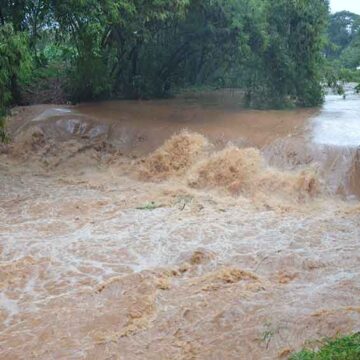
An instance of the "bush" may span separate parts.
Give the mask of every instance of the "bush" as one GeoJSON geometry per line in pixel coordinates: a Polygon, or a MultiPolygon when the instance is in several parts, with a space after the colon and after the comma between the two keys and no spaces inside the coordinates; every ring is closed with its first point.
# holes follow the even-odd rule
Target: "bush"
{"type": "Polygon", "coordinates": [[[318,351],[304,350],[298,353],[291,356],[290,360],[360,360],[360,332],[351,336],[348,336],[334,340],[327,341],[323,347],[318,351]]]}
{"type": "Polygon", "coordinates": [[[71,100],[75,102],[91,100],[96,100],[109,98],[111,94],[111,80],[108,76],[108,70],[101,56],[91,53],[86,54],[82,54],[74,60],[74,62],[69,72],[67,88],[71,100]]]}
{"type": "Polygon", "coordinates": [[[8,106],[12,103],[18,101],[20,97],[20,90],[19,92],[20,83],[24,81],[29,76],[31,68],[32,60],[29,49],[27,36],[25,34],[15,32],[13,28],[10,24],[6,24],[0,27],[0,140],[5,140],[4,119],[8,106]]]}

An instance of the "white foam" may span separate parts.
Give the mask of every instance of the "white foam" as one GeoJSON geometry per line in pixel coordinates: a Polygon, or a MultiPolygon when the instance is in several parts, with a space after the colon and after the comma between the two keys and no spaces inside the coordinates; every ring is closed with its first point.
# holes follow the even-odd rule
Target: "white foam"
{"type": "Polygon", "coordinates": [[[38,116],[33,119],[32,122],[36,122],[45,120],[49,118],[59,116],[74,112],[70,109],[66,108],[50,108],[52,109],[48,109],[43,112],[38,116]]]}
{"type": "Polygon", "coordinates": [[[345,100],[342,96],[330,95],[326,96],[326,101],[319,115],[313,119],[313,140],[316,144],[337,146],[346,147],[356,147],[360,146],[360,96],[355,94],[348,93],[345,100]]]}

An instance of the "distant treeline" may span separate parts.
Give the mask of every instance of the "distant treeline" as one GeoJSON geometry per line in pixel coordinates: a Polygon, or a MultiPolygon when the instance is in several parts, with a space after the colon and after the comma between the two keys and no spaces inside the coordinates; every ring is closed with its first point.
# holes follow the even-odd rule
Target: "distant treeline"
{"type": "MultiPolygon", "coordinates": [[[[340,39],[332,39],[335,47],[330,46],[326,34],[330,18],[328,0],[84,0],[0,0],[0,108],[3,112],[11,103],[77,101],[117,98],[142,98],[167,97],[184,88],[215,88],[230,87],[243,89],[246,104],[251,107],[262,108],[279,108],[293,106],[314,106],[322,103],[323,95],[321,84],[326,57],[337,58],[349,44],[340,39]]],[[[338,36],[338,30],[334,28],[331,34],[338,36]]]]}
{"type": "Polygon", "coordinates": [[[360,54],[360,15],[355,14],[347,11],[343,11],[332,15],[330,17],[327,34],[327,45],[325,49],[325,53],[327,61],[324,74],[330,86],[337,86],[341,92],[341,82],[348,82],[352,81],[360,83],[360,54]]]}

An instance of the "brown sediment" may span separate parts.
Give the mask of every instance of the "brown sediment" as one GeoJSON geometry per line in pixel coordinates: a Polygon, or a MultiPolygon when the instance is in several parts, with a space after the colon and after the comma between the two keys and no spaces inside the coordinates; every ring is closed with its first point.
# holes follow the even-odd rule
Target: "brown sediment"
{"type": "Polygon", "coordinates": [[[299,275],[295,273],[292,273],[280,272],[278,276],[278,280],[280,284],[287,284],[294,280],[299,275]]]}
{"type": "Polygon", "coordinates": [[[192,265],[197,265],[204,264],[214,259],[215,259],[215,254],[206,250],[207,249],[198,249],[200,250],[196,250],[191,256],[189,262],[192,265]]]}
{"type": "MultiPolygon", "coordinates": [[[[231,93],[218,93],[201,96],[180,97],[165,101],[134,102],[128,101],[82,104],[78,106],[58,106],[42,105],[18,108],[13,111],[14,115],[8,121],[10,137],[15,137],[28,128],[38,126],[47,138],[55,139],[55,143],[76,139],[105,141],[115,147],[120,153],[138,157],[154,151],[175,133],[179,133],[184,128],[205,135],[219,150],[230,142],[240,147],[255,147],[264,150],[265,158],[270,164],[283,169],[307,166],[311,163],[320,166],[320,172],[331,192],[343,195],[360,194],[357,168],[356,149],[344,147],[322,145],[316,146],[310,142],[309,118],[317,113],[319,109],[284,111],[258,111],[244,110],[237,104],[234,108],[229,105],[235,99],[231,93]]],[[[67,145],[56,153],[67,152],[67,145]]]]}
{"type": "Polygon", "coordinates": [[[20,132],[10,144],[6,145],[6,154],[12,159],[21,162],[31,161],[45,168],[54,169],[65,162],[69,168],[73,161],[75,167],[80,165],[84,166],[95,165],[101,161],[105,162],[111,160],[111,158],[116,152],[109,143],[107,143],[100,139],[69,139],[62,141],[58,141],[54,138],[50,137],[42,128],[36,125],[28,127],[22,132],[20,132]]]}
{"type": "Polygon", "coordinates": [[[31,269],[34,268],[37,262],[32,256],[27,256],[20,259],[0,264],[0,289],[5,290],[21,288],[28,281],[28,277],[31,277],[31,269]]]}
{"type": "Polygon", "coordinates": [[[279,353],[278,357],[281,358],[286,358],[290,356],[293,351],[294,353],[294,349],[289,348],[285,348],[283,349],[279,352],[279,353]]]}
{"type": "Polygon", "coordinates": [[[345,312],[355,312],[360,313],[360,307],[349,306],[349,307],[340,308],[336,309],[323,309],[316,312],[312,314],[312,316],[317,317],[324,317],[338,313],[345,312]]]}
{"type": "Polygon", "coordinates": [[[197,188],[216,187],[223,187],[236,192],[235,188],[243,189],[245,191],[250,189],[254,180],[263,166],[261,156],[259,151],[253,148],[247,149],[240,149],[232,146],[212,155],[208,158],[197,164],[193,171],[193,178],[190,178],[189,182],[190,186],[197,188]]]}
{"type": "Polygon", "coordinates": [[[317,145],[308,141],[304,135],[302,136],[294,136],[276,140],[275,142],[266,146],[263,152],[265,158],[268,164],[274,167],[294,171],[310,165],[315,166],[319,175],[325,180],[327,190],[333,194],[345,196],[352,195],[359,196],[360,192],[359,185],[360,174],[359,169],[359,150],[355,147],[343,147],[331,145],[317,145]]]}
{"type": "Polygon", "coordinates": [[[267,193],[268,194],[280,194],[291,197],[295,199],[302,200],[309,198],[313,198],[322,193],[322,184],[318,174],[315,170],[309,168],[295,172],[290,172],[274,170],[265,171],[261,176],[257,184],[259,190],[267,193]]]}
{"type": "Polygon", "coordinates": [[[189,96],[161,101],[114,101],[91,104],[82,104],[75,106],[38,105],[27,107],[19,107],[14,109],[7,123],[10,136],[13,137],[27,127],[35,124],[44,128],[47,133],[60,140],[70,136],[98,133],[95,129],[99,126],[107,126],[106,135],[111,142],[116,144],[123,153],[143,155],[155,150],[175,133],[187,128],[191,131],[201,133],[217,145],[224,146],[228,141],[245,144],[250,144],[261,148],[277,139],[286,137],[302,130],[307,120],[319,110],[317,109],[303,109],[288,111],[259,111],[245,110],[237,98],[227,92],[219,92],[212,94],[206,94],[202,96],[189,96]],[[82,128],[85,133],[76,131],[82,128]]]}
{"type": "Polygon", "coordinates": [[[316,172],[310,168],[295,172],[282,171],[269,168],[265,166],[265,162],[259,151],[253,148],[240,149],[232,146],[212,155],[199,163],[192,169],[192,173],[189,180],[189,185],[195,188],[224,188],[233,194],[241,194],[247,196],[252,196],[256,193],[263,193],[270,196],[277,195],[289,196],[295,199],[303,199],[307,197],[313,197],[321,193],[321,183],[316,172]]]}
{"type": "Polygon", "coordinates": [[[246,281],[259,281],[259,278],[254,274],[250,272],[235,268],[223,268],[221,269],[216,271],[216,272],[206,275],[203,280],[206,281],[214,282],[218,281],[222,282],[226,284],[233,284],[243,280],[246,281]]]}
{"type": "Polygon", "coordinates": [[[146,180],[163,180],[173,176],[178,176],[184,174],[204,152],[209,145],[207,140],[203,135],[191,133],[185,130],[180,133],[173,136],[168,140],[158,149],[144,160],[139,171],[140,178],[146,180]]]}
{"type": "MultiPolygon", "coordinates": [[[[246,143],[226,144],[232,129],[235,133],[242,126],[226,127],[221,145],[216,139],[215,123],[209,124],[210,141],[198,129],[203,110],[197,108],[187,112],[185,116],[195,115],[199,124],[188,127],[201,133],[181,132],[185,122],[176,119],[178,126],[175,137],[172,125],[161,132],[157,139],[151,131],[144,135],[138,125],[144,112],[140,109],[128,139],[138,139],[134,143],[118,146],[112,137],[119,129],[111,122],[104,121],[114,132],[106,132],[94,139],[88,136],[92,129],[103,125],[98,120],[60,115],[51,111],[51,125],[37,113],[38,121],[17,129],[14,140],[0,156],[0,357],[6,359],[26,358],[87,359],[240,359],[287,358],[293,350],[300,349],[307,340],[357,331],[359,322],[360,274],[358,250],[360,215],[358,203],[345,202],[324,191],[320,174],[305,157],[292,156],[292,167],[269,166],[267,155],[246,143]],[[135,160],[128,150],[137,145],[149,155],[135,160]],[[149,154],[156,142],[162,144],[163,137],[169,138],[165,145],[149,154]],[[137,176],[144,171],[142,180],[137,176]]],[[[168,111],[158,104],[148,103],[145,107],[158,109],[160,118],[153,123],[164,124],[168,111]]],[[[288,114],[282,117],[270,138],[278,138],[291,129],[280,130],[280,126],[288,114]]],[[[265,118],[248,130],[248,135],[266,122],[265,118]]],[[[256,112],[250,116],[250,121],[263,117],[256,112]]],[[[237,120],[234,112],[226,121],[237,120]]],[[[275,125],[274,114],[269,113],[270,121],[275,125]]]]}
{"type": "Polygon", "coordinates": [[[198,189],[223,189],[234,195],[241,195],[253,197],[257,193],[262,193],[268,196],[280,195],[290,197],[296,200],[303,200],[317,196],[322,193],[322,185],[316,170],[310,167],[295,171],[283,171],[267,167],[260,151],[254,148],[239,148],[231,145],[218,152],[211,152],[209,144],[202,135],[186,131],[172,137],[161,147],[140,162],[140,178],[144,180],[164,180],[170,177],[185,177],[190,187],[198,189]]]}
{"type": "Polygon", "coordinates": [[[352,158],[353,158],[351,166],[349,172],[349,183],[348,185],[351,193],[355,194],[359,196],[360,196],[360,148],[358,147],[357,149],[353,150],[353,153],[352,158]]]}
{"type": "Polygon", "coordinates": [[[290,111],[256,111],[244,109],[238,101],[227,94],[220,92],[216,94],[207,94],[203,96],[178,97],[164,101],[141,101],[137,102],[127,101],[115,102],[117,101],[92,104],[82,104],[74,108],[79,113],[96,118],[111,124],[113,129],[111,139],[121,139],[124,152],[133,150],[142,155],[153,151],[174,134],[186,128],[193,132],[199,132],[208,138],[217,145],[222,146],[231,141],[237,144],[249,144],[261,148],[279,138],[283,138],[302,130],[306,121],[313,115],[317,113],[319,109],[302,109],[290,111]]]}

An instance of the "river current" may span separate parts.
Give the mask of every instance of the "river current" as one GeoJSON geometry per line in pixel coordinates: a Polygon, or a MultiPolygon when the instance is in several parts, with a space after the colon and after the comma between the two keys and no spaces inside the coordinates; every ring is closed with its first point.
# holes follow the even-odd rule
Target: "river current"
{"type": "Polygon", "coordinates": [[[359,97],[350,90],[345,98],[329,94],[322,109],[283,111],[249,111],[236,105],[238,94],[232,91],[182,97],[170,100],[138,102],[123,101],[67,106],[44,105],[14,109],[8,121],[11,141],[0,148],[0,359],[282,359],[304,346],[315,347],[322,338],[360,331],[360,259],[359,150],[360,140],[359,97]]]}

